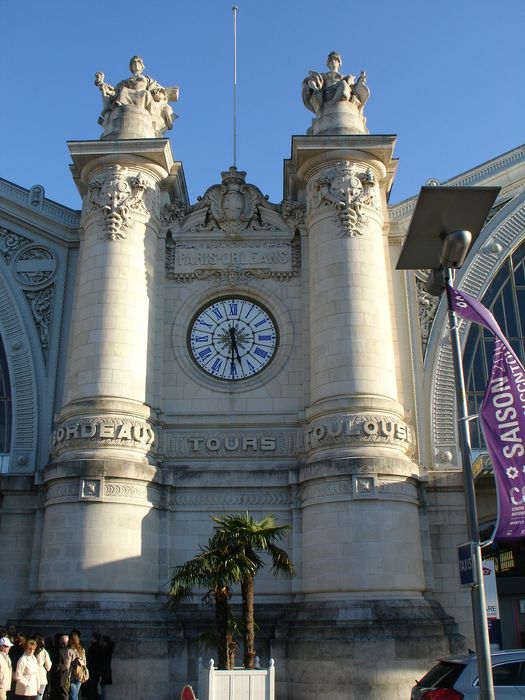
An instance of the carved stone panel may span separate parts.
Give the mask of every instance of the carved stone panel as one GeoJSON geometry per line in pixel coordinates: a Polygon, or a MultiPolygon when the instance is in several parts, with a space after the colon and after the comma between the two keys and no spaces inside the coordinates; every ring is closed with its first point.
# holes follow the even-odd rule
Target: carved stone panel
{"type": "Polygon", "coordinates": [[[196,205],[190,208],[190,212],[201,212],[201,220],[193,225],[190,231],[195,232],[219,230],[223,231],[227,238],[238,238],[243,231],[275,230],[275,226],[268,220],[267,211],[272,208],[267,199],[255,185],[245,183],[246,173],[231,167],[228,172],[222,172],[222,184],[210,187],[196,205]]]}
{"type": "Polygon", "coordinates": [[[346,414],[339,414],[316,419],[303,429],[303,445],[306,452],[313,451],[327,447],[341,447],[359,444],[375,444],[395,446],[410,455],[414,448],[414,438],[412,428],[400,419],[388,415],[368,414],[364,415],[346,414]]]}
{"type": "Polygon", "coordinates": [[[343,236],[361,236],[365,234],[366,228],[366,209],[380,211],[379,189],[375,176],[371,169],[358,166],[344,161],[335,164],[333,168],[326,170],[311,179],[307,187],[308,216],[312,215],[316,210],[327,207],[334,210],[334,218],[343,236]]]}
{"type": "Polygon", "coordinates": [[[20,284],[29,287],[37,287],[47,283],[54,277],[57,263],[55,257],[51,251],[44,247],[35,245],[24,249],[15,257],[13,264],[15,277],[20,284]]]}
{"type": "Polygon", "coordinates": [[[259,457],[294,456],[297,451],[297,444],[295,431],[291,430],[284,431],[269,431],[223,430],[217,431],[179,430],[170,432],[168,439],[167,457],[200,458],[215,457],[244,458],[259,457]]]}
{"type": "Polygon", "coordinates": [[[0,253],[9,264],[12,258],[21,247],[31,242],[31,240],[4,227],[0,227],[0,253]]]}
{"type": "Polygon", "coordinates": [[[155,433],[153,428],[149,423],[137,419],[133,420],[110,416],[94,416],[68,420],[58,426],[51,435],[50,446],[51,455],[55,456],[69,449],[91,449],[104,446],[109,447],[120,447],[136,449],[140,451],[147,451],[155,443],[155,433]]]}
{"type": "Polygon", "coordinates": [[[48,287],[38,290],[24,290],[24,294],[29,305],[36,327],[44,356],[46,358],[49,342],[49,333],[52,315],[54,295],[54,283],[48,287]]]}
{"type": "Polygon", "coordinates": [[[89,200],[87,212],[101,211],[106,237],[111,240],[127,238],[128,232],[132,225],[132,214],[136,212],[149,213],[146,203],[147,199],[145,194],[152,185],[142,172],[134,173],[123,166],[113,165],[105,173],[95,176],[89,184],[89,200]]]}
{"type": "Polygon", "coordinates": [[[300,249],[298,244],[287,242],[224,241],[214,243],[182,242],[168,245],[167,258],[167,277],[181,283],[185,283],[197,280],[213,280],[223,284],[233,285],[246,282],[251,279],[273,279],[283,281],[291,279],[299,274],[300,262],[300,249]]]}

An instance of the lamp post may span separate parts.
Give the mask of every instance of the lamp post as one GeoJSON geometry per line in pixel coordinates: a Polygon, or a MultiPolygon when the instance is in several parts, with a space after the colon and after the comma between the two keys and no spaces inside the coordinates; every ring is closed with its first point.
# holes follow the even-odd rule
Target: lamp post
{"type": "MultiPolygon", "coordinates": [[[[451,187],[440,186],[422,188],[396,269],[431,269],[426,291],[439,297],[453,278],[453,270],[461,267],[472,243],[478,236],[499,192],[498,187],[451,187]]],[[[495,700],[491,669],[490,647],[487,623],[481,551],[475,494],[465,386],[458,329],[457,318],[447,293],[450,336],[453,359],[458,420],[458,434],[461,458],[468,536],[472,545],[474,581],[471,592],[474,634],[478,665],[480,700],[495,700]]]]}

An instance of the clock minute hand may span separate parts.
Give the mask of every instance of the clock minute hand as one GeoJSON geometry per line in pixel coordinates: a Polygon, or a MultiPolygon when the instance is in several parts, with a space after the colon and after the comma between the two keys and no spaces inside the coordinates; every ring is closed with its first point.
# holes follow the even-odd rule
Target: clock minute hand
{"type": "Polygon", "coordinates": [[[235,372],[234,359],[234,354],[236,346],[236,344],[234,332],[234,328],[233,326],[229,328],[230,339],[231,341],[231,372],[232,376],[235,372]]]}
{"type": "Polygon", "coordinates": [[[234,350],[240,365],[241,363],[241,358],[239,352],[235,335],[235,330],[233,326],[229,329],[232,345],[232,358],[234,350]]]}

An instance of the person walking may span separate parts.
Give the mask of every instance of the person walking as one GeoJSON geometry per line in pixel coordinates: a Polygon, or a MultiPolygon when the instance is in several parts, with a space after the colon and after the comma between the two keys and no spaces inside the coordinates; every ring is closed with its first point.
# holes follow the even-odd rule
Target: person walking
{"type": "Polygon", "coordinates": [[[8,653],[12,643],[10,639],[6,636],[0,638],[0,700],[7,700],[7,693],[11,691],[12,675],[12,667],[11,660],[8,653]]]}
{"type": "Polygon", "coordinates": [[[16,667],[15,676],[16,683],[15,690],[15,700],[37,700],[39,681],[38,663],[34,655],[37,646],[36,639],[28,638],[25,643],[23,653],[18,662],[16,667]]]}
{"type": "Polygon", "coordinates": [[[45,691],[48,684],[48,673],[51,669],[52,663],[50,656],[45,646],[45,641],[43,637],[39,635],[36,636],[37,647],[35,652],[35,656],[37,660],[39,673],[39,681],[38,700],[43,700],[45,691]]]}

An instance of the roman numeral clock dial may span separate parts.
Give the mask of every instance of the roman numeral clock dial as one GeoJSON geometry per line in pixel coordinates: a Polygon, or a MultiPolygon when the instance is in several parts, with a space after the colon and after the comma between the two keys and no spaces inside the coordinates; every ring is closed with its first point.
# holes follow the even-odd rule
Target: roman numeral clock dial
{"type": "Polygon", "coordinates": [[[274,356],[278,343],[278,335],[276,323],[270,313],[261,305],[247,298],[231,297],[218,299],[202,308],[193,319],[188,332],[188,346],[193,360],[209,375],[228,381],[239,381],[256,375],[267,366],[274,356]]]}

